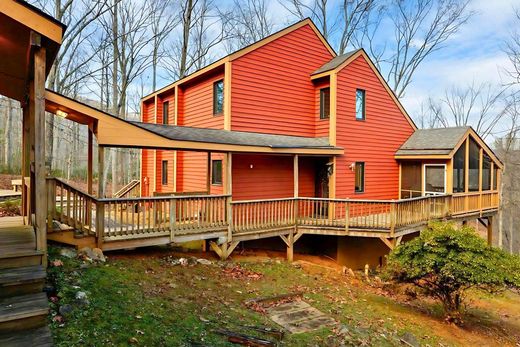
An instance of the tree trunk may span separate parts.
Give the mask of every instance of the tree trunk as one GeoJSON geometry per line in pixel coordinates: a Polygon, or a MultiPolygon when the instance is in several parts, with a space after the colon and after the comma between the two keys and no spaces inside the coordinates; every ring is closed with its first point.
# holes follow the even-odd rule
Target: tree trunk
{"type": "Polygon", "coordinates": [[[11,163],[12,157],[11,159],[12,152],[11,147],[12,149],[12,131],[11,127],[12,121],[12,100],[7,98],[6,114],[5,139],[4,165],[7,171],[7,172],[11,172],[11,163]]]}

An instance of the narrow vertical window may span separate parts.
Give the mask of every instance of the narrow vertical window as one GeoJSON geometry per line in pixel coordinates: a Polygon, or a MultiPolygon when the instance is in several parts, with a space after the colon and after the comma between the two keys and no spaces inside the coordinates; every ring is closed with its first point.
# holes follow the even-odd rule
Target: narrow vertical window
{"type": "Polygon", "coordinates": [[[482,174],[482,190],[485,191],[491,190],[491,183],[492,185],[491,178],[491,159],[487,153],[483,153],[482,174]]]}
{"type": "Polygon", "coordinates": [[[365,182],[365,163],[363,162],[356,162],[355,165],[355,191],[356,193],[360,193],[364,192],[365,186],[364,188],[365,182]]]}
{"type": "Polygon", "coordinates": [[[162,185],[167,185],[168,183],[168,161],[164,160],[162,162],[162,185]]]}
{"type": "Polygon", "coordinates": [[[479,179],[480,157],[480,149],[476,141],[471,138],[469,140],[469,191],[479,191],[479,179]]]}
{"type": "Polygon", "coordinates": [[[222,114],[223,110],[224,96],[224,80],[220,80],[213,83],[213,114],[216,115],[222,114]]]}
{"type": "Polygon", "coordinates": [[[320,119],[328,119],[330,116],[330,88],[324,88],[320,90],[320,119]]]}
{"type": "Polygon", "coordinates": [[[453,158],[453,192],[455,193],[464,192],[465,190],[465,146],[463,143],[460,147],[455,154],[453,158]]]}
{"type": "Polygon", "coordinates": [[[356,89],[356,120],[365,120],[365,90],[360,89],[356,89]]]}
{"type": "Polygon", "coordinates": [[[499,176],[498,178],[499,172],[499,171],[496,165],[495,164],[493,171],[493,190],[497,190],[498,188],[498,184],[499,176]]]}
{"type": "Polygon", "coordinates": [[[211,181],[213,185],[221,185],[222,183],[222,160],[213,160],[212,163],[211,177],[211,181]]]}
{"type": "Polygon", "coordinates": [[[169,103],[170,102],[166,101],[164,102],[163,103],[163,124],[168,124],[169,120],[168,122],[169,113],[168,106],[169,108],[169,103]]]}

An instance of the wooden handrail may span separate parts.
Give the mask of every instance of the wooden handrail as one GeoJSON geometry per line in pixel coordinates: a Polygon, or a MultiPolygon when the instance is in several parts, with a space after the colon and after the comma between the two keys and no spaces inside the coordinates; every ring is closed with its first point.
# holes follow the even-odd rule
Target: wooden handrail
{"type": "Polygon", "coordinates": [[[81,191],[60,179],[47,178],[49,206],[48,224],[51,229],[53,218],[82,231],[87,235],[95,235],[99,246],[105,241],[141,237],[170,236],[172,243],[177,235],[211,232],[225,232],[229,241],[237,234],[271,232],[282,229],[302,227],[307,228],[331,228],[343,230],[347,232],[372,230],[389,232],[392,236],[397,229],[426,222],[429,220],[485,211],[499,207],[498,191],[472,192],[468,194],[436,195],[394,200],[332,199],[325,198],[301,197],[232,201],[232,194],[212,195],[163,196],[128,198],[98,198],[81,191]]]}

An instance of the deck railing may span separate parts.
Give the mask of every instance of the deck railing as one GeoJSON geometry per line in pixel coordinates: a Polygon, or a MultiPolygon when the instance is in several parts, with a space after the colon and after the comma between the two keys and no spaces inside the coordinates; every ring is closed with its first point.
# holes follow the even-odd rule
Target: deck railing
{"type": "Polygon", "coordinates": [[[48,218],[49,231],[53,229],[53,219],[65,224],[87,235],[94,235],[104,241],[170,236],[173,241],[174,236],[200,234],[214,232],[224,232],[228,236],[268,232],[290,228],[297,226],[306,229],[331,229],[358,232],[368,231],[393,233],[397,230],[421,224],[433,219],[447,218],[479,213],[498,208],[500,194],[496,191],[480,192],[464,194],[430,196],[396,200],[325,199],[321,198],[290,198],[238,201],[231,201],[230,195],[196,195],[131,198],[96,198],[77,189],[58,179],[47,179],[49,207],[48,218]]]}

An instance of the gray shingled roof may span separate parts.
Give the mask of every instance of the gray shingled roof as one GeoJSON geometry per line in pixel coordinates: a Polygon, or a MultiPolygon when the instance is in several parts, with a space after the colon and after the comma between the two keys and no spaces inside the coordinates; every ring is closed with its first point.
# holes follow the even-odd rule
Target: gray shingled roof
{"type": "Polygon", "coordinates": [[[396,155],[444,155],[448,154],[453,150],[470,127],[467,126],[463,127],[442,128],[430,129],[417,129],[400,148],[396,153],[396,155]]]}
{"type": "Polygon", "coordinates": [[[183,141],[189,141],[248,146],[256,146],[276,148],[336,148],[329,144],[328,138],[311,138],[294,136],[276,135],[257,133],[201,128],[156,124],[146,123],[131,121],[130,123],[164,137],[172,140],[183,141]]]}
{"type": "Polygon", "coordinates": [[[358,49],[335,57],[320,67],[320,68],[316,70],[311,74],[313,75],[325,72],[332,70],[336,68],[342,64],[349,58],[354,54],[361,50],[362,49],[358,49]]]}

